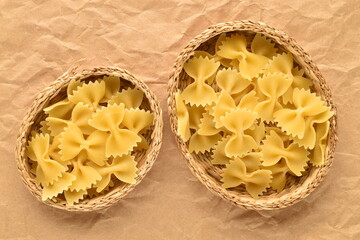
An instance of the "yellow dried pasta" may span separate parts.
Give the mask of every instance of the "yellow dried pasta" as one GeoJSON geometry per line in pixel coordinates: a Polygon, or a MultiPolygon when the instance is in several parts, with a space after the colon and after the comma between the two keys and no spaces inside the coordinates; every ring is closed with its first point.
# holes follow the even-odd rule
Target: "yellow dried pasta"
{"type": "Polygon", "coordinates": [[[333,113],[324,101],[312,92],[313,82],[304,75],[304,70],[298,67],[291,53],[280,50],[280,54],[274,43],[263,35],[257,33],[250,42],[241,34],[233,34],[223,34],[218,37],[215,48],[208,51],[195,51],[194,56],[184,64],[184,71],[195,81],[185,87],[183,91],[178,91],[175,96],[178,121],[178,134],[188,145],[189,151],[195,154],[211,153],[211,163],[221,168],[223,172],[221,180],[224,188],[231,188],[244,184],[247,191],[252,197],[257,198],[270,188],[280,192],[285,188],[288,177],[299,177],[307,171],[309,163],[317,167],[325,163],[326,147],[330,122],[333,113]]]}
{"type": "Polygon", "coordinates": [[[184,140],[182,141],[188,141],[191,135],[190,128],[189,123],[190,125],[189,119],[189,115],[188,110],[179,92],[178,91],[175,95],[176,107],[176,112],[178,121],[177,122],[177,127],[178,125],[177,131],[178,135],[184,140]]]}
{"type": "Polygon", "coordinates": [[[241,74],[237,71],[233,69],[229,68],[225,68],[223,69],[218,71],[216,77],[216,82],[219,87],[227,92],[231,95],[236,94],[241,92],[248,87],[251,83],[251,81],[247,79],[244,79],[241,74]]]}
{"type": "Polygon", "coordinates": [[[73,103],[74,104],[81,102],[91,107],[95,110],[97,109],[100,102],[103,98],[105,95],[105,82],[101,82],[95,81],[96,82],[91,82],[83,84],[76,89],[76,90],[72,91],[72,94],[68,96],[69,101],[73,103]]]}
{"type": "Polygon", "coordinates": [[[55,180],[56,182],[66,170],[64,166],[54,160],[50,159],[48,154],[50,138],[49,134],[42,135],[44,134],[36,134],[30,141],[28,144],[27,149],[26,155],[33,161],[37,162],[36,175],[36,180],[37,184],[41,184],[43,187],[54,183],[55,180]]]}
{"type": "MultiPolygon", "coordinates": [[[[48,115],[46,119],[40,123],[39,133],[32,130],[26,153],[31,164],[31,172],[36,176],[36,181],[42,188],[42,199],[64,198],[69,206],[76,204],[85,198],[95,197],[104,193],[116,185],[111,179],[111,175],[116,176],[118,182],[132,184],[136,182],[137,171],[135,158],[132,154],[136,151],[141,151],[148,148],[148,144],[145,135],[153,124],[154,116],[152,112],[143,110],[141,106],[144,96],[143,92],[134,88],[123,89],[120,93],[121,81],[119,77],[105,76],[94,81],[86,82],[73,79],[68,85],[66,98],[44,109],[44,112],[48,115]]],[[[184,106],[187,112],[192,112],[191,107],[184,106]]]]}
{"type": "Polygon", "coordinates": [[[285,159],[287,165],[292,172],[297,176],[301,176],[303,174],[300,172],[304,171],[306,166],[309,159],[308,157],[309,153],[305,148],[301,147],[295,143],[291,143],[288,147],[285,147],[282,138],[274,131],[270,131],[270,135],[267,136],[262,145],[261,150],[263,154],[262,159],[262,164],[265,166],[270,166],[274,165],[280,161],[281,159],[285,159]]]}
{"type": "Polygon", "coordinates": [[[106,149],[104,144],[110,135],[104,132],[97,130],[92,133],[85,140],[85,138],[79,127],[72,123],[69,123],[68,125],[61,134],[60,143],[59,147],[62,161],[70,160],[76,157],[81,153],[85,153],[88,159],[100,165],[104,165],[106,159],[106,155],[105,153],[106,149]]]}
{"type": "Polygon", "coordinates": [[[270,170],[272,173],[272,180],[269,186],[278,192],[281,192],[284,188],[286,184],[286,175],[289,171],[289,169],[284,159],[279,162],[271,166],[263,167],[263,169],[270,170]]]}
{"type": "Polygon", "coordinates": [[[245,109],[241,109],[237,108],[226,114],[225,116],[221,117],[221,121],[226,129],[232,133],[230,138],[225,147],[225,152],[228,157],[240,157],[258,147],[257,143],[252,136],[245,134],[245,130],[249,129],[254,123],[256,119],[256,113],[245,109]]]}
{"type": "Polygon", "coordinates": [[[85,135],[90,135],[95,129],[91,126],[88,124],[88,120],[92,117],[93,111],[94,110],[87,105],[86,105],[81,102],[80,102],[75,105],[75,106],[72,111],[71,116],[71,120],[66,120],[59,118],[51,117],[47,117],[46,119],[49,131],[52,136],[55,136],[61,133],[64,129],[71,122],[78,126],[85,135]]]}
{"type": "Polygon", "coordinates": [[[315,142],[315,131],[313,128],[313,123],[321,123],[327,121],[333,114],[323,101],[313,93],[308,90],[300,89],[296,88],[293,92],[293,103],[296,109],[281,109],[274,113],[275,120],[283,130],[294,137],[298,137],[300,139],[304,139],[305,133],[312,134],[305,137],[309,139],[307,144],[311,149],[315,142]]]}
{"type": "Polygon", "coordinates": [[[127,129],[122,129],[119,127],[122,122],[124,118],[125,110],[125,106],[122,102],[120,105],[113,104],[106,107],[103,107],[93,114],[92,119],[88,121],[90,125],[106,134],[107,132],[111,133],[105,138],[105,147],[106,157],[115,156],[122,156],[131,152],[136,145],[142,140],[135,132],[127,129]]]}
{"type": "Polygon", "coordinates": [[[55,197],[64,191],[68,190],[69,188],[75,180],[76,178],[76,176],[70,173],[64,172],[58,180],[47,186],[44,186],[42,194],[42,200],[44,201],[51,198],[55,197]]]}
{"type": "Polygon", "coordinates": [[[50,117],[60,118],[63,119],[67,120],[70,118],[72,109],[74,108],[75,104],[72,102],[67,98],[54,104],[48,107],[44,108],[44,112],[50,117]]]}
{"type": "Polygon", "coordinates": [[[137,163],[134,157],[130,155],[125,155],[125,156],[113,158],[111,164],[107,163],[105,167],[101,167],[91,163],[90,164],[99,174],[101,176],[101,180],[97,182],[93,185],[98,193],[104,190],[110,183],[112,174],[116,176],[120,180],[124,182],[133,184],[136,182],[135,179],[137,175],[136,173],[138,169],[136,167],[137,163]]]}
{"type": "Polygon", "coordinates": [[[73,191],[69,190],[65,190],[64,192],[64,196],[66,200],[67,204],[67,205],[72,206],[76,203],[79,203],[80,200],[84,199],[84,198],[87,194],[87,190],[83,190],[85,189],[77,191],[75,190],[73,191]]]}
{"type": "Polygon", "coordinates": [[[110,99],[108,103],[109,105],[118,104],[118,105],[122,103],[125,105],[125,108],[139,108],[141,104],[143,101],[144,93],[141,91],[135,88],[127,88],[113,95],[111,99],[110,99]]]}
{"type": "Polygon", "coordinates": [[[185,102],[193,105],[200,106],[198,105],[204,106],[210,104],[216,100],[216,94],[213,88],[205,83],[205,81],[215,75],[217,70],[220,65],[219,63],[215,62],[215,60],[200,56],[199,58],[194,57],[184,64],[184,69],[187,74],[195,81],[186,87],[181,94],[185,102]]]}
{"type": "Polygon", "coordinates": [[[212,164],[228,164],[229,162],[232,158],[227,156],[225,150],[225,148],[230,138],[230,135],[223,137],[215,146],[213,151],[212,152],[212,161],[211,159],[212,164]]]}
{"type": "Polygon", "coordinates": [[[226,38],[219,47],[220,50],[216,53],[220,56],[227,59],[238,60],[239,62],[239,71],[244,78],[249,79],[256,77],[264,70],[269,61],[269,57],[271,57],[275,54],[276,50],[274,46],[270,41],[266,41],[261,35],[256,35],[251,46],[253,52],[247,51],[247,42],[245,36],[237,34],[233,34],[232,36],[226,38]],[[264,49],[273,49],[268,51],[264,49]]]}
{"type": "Polygon", "coordinates": [[[212,106],[212,110],[211,114],[213,115],[216,129],[217,128],[219,128],[223,126],[223,124],[221,120],[221,117],[225,116],[225,114],[229,112],[235,108],[236,106],[234,101],[228,92],[222,90],[221,93],[217,99],[213,108],[212,106]]]}
{"type": "Polygon", "coordinates": [[[313,84],[311,80],[304,77],[303,76],[303,71],[298,70],[293,68],[293,59],[292,54],[288,53],[282,53],[284,54],[279,54],[269,61],[269,63],[264,72],[265,73],[283,73],[287,75],[292,79],[292,83],[290,87],[288,89],[282,96],[283,103],[285,104],[289,102],[292,102],[292,94],[294,89],[297,88],[308,90],[310,86],[314,85],[313,84]]]}
{"type": "Polygon", "coordinates": [[[271,171],[267,170],[256,170],[250,173],[247,172],[245,163],[239,158],[234,158],[236,159],[230,161],[230,163],[226,165],[226,167],[223,172],[221,181],[223,182],[223,188],[230,188],[238,186],[244,184],[248,193],[254,198],[258,198],[261,195],[266,191],[266,189],[270,187],[270,183],[272,178],[271,171]]]}
{"type": "Polygon", "coordinates": [[[325,158],[325,153],[330,123],[327,120],[327,122],[316,124],[315,128],[316,130],[316,139],[315,143],[314,148],[311,152],[310,157],[310,161],[313,165],[318,166],[320,166],[324,164],[325,158]]]}
{"type": "Polygon", "coordinates": [[[293,81],[284,74],[278,73],[272,73],[263,76],[262,78],[258,79],[259,90],[266,96],[266,100],[260,102],[254,109],[259,115],[263,121],[270,122],[274,120],[273,113],[283,108],[278,100],[278,98],[282,96],[287,90],[290,86],[293,81]]]}

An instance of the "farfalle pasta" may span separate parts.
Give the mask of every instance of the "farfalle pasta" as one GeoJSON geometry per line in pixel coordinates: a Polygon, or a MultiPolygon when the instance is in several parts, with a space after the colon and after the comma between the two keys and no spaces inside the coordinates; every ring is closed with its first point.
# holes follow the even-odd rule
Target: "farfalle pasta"
{"type": "Polygon", "coordinates": [[[32,172],[36,177],[36,182],[42,189],[42,201],[56,197],[65,198],[68,205],[75,205],[85,198],[90,198],[111,190],[117,182],[123,182],[129,184],[135,184],[137,175],[137,162],[134,157],[134,153],[148,148],[147,140],[144,135],[153,124],[154,116],[152,112],[143,110],[142,105],[144,97],[143,92],[135,88],[127,88],[121,85],[120,78],[112,76],[105,76],[96,80],[87,82],[76,80],[69,81],[66,98],[44,109],[47,116],[45,120],[41,122],[41,127],[38,132],[33,132],[27,146],[26,155],[31,160],[32,172]]]}
{"type": "Polygon", "coordinates": [[[211,163],[220,168],[221,181],[224,188],[235,188],[242,184],[252,197],[257,198],[272,189],[280,193],[285,187],[289,176],[297,178],[305,174],[310,164],[316,167],[321,166],[324,162],[330,122],[333,113],[326,103],[314,93],[313,82],[304,75],[304,71],[295,62],[292,54],[276,47],[274,43],[261,34],[256,34],[250,43],[244,35],[236,33],[219,35],[214,50],[204,51],[195,51],[193,56],[184,65],[183,71],[192,82],[177,92],[175,96],[178,131],[178,135],[188,146],[189,151],[195,154],[205,154],[202,156],[211,156],[211,163]]]}

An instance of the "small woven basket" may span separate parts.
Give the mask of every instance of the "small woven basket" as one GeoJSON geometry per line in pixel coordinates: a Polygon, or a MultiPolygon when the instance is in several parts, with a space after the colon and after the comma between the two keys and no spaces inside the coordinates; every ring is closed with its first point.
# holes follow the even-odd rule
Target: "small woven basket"
{"type": "Polygon", "coordinates": [[[162,112],[159,103],[154,95],[149,89],[145,83],[135,77],[127,71],[116,67],[98,67],[90,70],[84,70],[79,74],[75,74],[75,67],[61,76],[48,87],[41,91],[35,99],[30,109],[22,122],[16,146],[16,155],[17,167],[21,174],[21,177],[25,185],[38,200],[53,207],[69,211],[92,211],[106,208],[117,202],[131,191],[145,176],[152,166],[156,159],[160,149],[162,140],[162,131],[163,127],[162,112]],[[29,160],[25,154],[26,146],[32,131],[40,128],[40,122],[47,118],[42,109],[65,98],[66,96],[66,89],[70,81],[74,79],[88,82],[104,76],[113,76],[120,77],[121,81],[121,87],[136,87],[144,92],[144,100],[141,107],[154,113],[154,121],[152,126],[145,137],[149,144],[149,148],[145,151],[137,152],[134,159],[137,161],[138,173],[135,184],[129,184],[118,182],[108,193],[90,198],[86,198],[73,206],[67,206],[65,200],[61,198],[54,198],[50,200],[42,201],[41,196],[42,189],[36,184],[35,175],[30,172],[29,160]]]}
{"type": "Polygon", "coordinates": [[[168,113],[170,118],[171,128],[176,138],[179,147],[190,169],[197,178],[213,193],[243,208],[261,210],[270,210],[282,208],[289,206],[303,199],[311,193],[320,183],[329,170],[332,164],[337,139],[336,134],[336,110],[331,97],[331,93],[324,78],[317,67],[306,52],[291,38],[285,33],[260,22],[254,22],[249,20],[216,24],[210,27],[190,41],[177,58],[169,81],[168,90],[168,113]],[[330,106],[335,114],[330,120],[330,127],[325,164],[320,167],[309,166],[308,171],[301,178],[289,177],[285,188],[282,192],[278,193],[272,190],[267,192],[257,200],[253,198],[241,187],[235,190],[221,188],[220,175],[222,171],[221,167],[211,164],[210,153],[202,154],[189,153],[188,145],[177,135],[177,123],[175,95],[178,89],[182,90],[193,81],[183,70],[184,63],[193,55],[195,50],[203,50],[213,54],[217,37],[222,33],[232,33],[236,32],[244,34],[249,42],[253,39],[256,33],[260,33],[271,39],[281,51],[285,50],[293,54],[295,63],[304,69],[306,77],[310,79],[314,82],[314,86],[313,90],[330,106]]]}

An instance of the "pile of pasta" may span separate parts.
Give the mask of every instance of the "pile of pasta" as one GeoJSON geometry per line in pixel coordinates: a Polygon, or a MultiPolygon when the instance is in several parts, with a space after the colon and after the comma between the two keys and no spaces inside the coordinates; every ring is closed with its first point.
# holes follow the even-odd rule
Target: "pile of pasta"
{"type": "Polygon", "coordinates": [[[329,126],[329,121],[333,113],[324,101],[311,90],[313,82],[304,76],[304,70],[294,66],[293,54],[276,49],[274,42],[257,33],[249,45],[244,35],[238,34],[221,34],[217,40],[213,54],[205,51],[195,51],[194,56],[185,63],[183,69],[193,81],[182,90],[175,94],[177,118],[178,134],[188,145],[189,151],[198,154],[211,153],[211,163],[217,165],[222,165],[221,180],[224,188],[232,188],[242,185],[253,198],[257,198],[271,188],[279,192],[284,189],[289,175],[301,177],[311,163],[314,166],[321,166],[324,162],[329,126]]]}
{"type": "Polygon", "coordinates": [[[136,151],[141,151],[148,148],[148,143],[144,136],[153,122],[153,113],[140,108],[144,97],[142,91],[135,88],[125,88],[120,91],[120,77],[107,76],[88,82],[73,80],[68,85],[66,98],[44,109],[47,117],[41,124],[40,132],[32,132],[32,136],[28,143],[26,153],[32,164],[32,171],[36,177],[36,183],[42,187],[42,200],[58,197],[64,197],[68,205],[72,205],[87,197],[93,197],[108,191],[114,186],[116,181],[132,184],[136,183],[137,171],[137,163],[134,156],[136,151]]]}

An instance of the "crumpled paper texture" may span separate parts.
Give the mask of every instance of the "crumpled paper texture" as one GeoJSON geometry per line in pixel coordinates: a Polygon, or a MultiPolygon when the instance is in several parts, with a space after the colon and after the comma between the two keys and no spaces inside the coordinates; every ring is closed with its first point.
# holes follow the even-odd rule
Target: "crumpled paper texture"
{"type": "Polygon", "coordinates": [[[300,1],[260,1],[256,0],[234,1],[227,0],[207,1],[175,0],[131,1],[95,0],[91,1],[19,0],[1,0],[0,5],[0,152],[1,159],[0,170],[1,197],[0,202],[0,239],[307,239],[360,239],[360,139],[360,103],[359,99],[360,85],[360,4],[359,0],[315,1],[308,0],[300,1]],[[166,109],[167,83],[175,59],[187,42],[210,25],[217,23],[244,19],[261,21],[287,32],[311,55],[327,80],[338,108],[339,140],[333,167],[324,181],[311,195],[301,202],[288,208],[276,211],[254,211],[240,209],[212,194],[193,176],[180,155],[170,128],[166,109]],[[15,163],[14,149],[20,123],[36,94],[51,83],[74,63],[83,57],[82,68],[102,65],[117,66],[127,69],[146,82],[159,99],[164,112],[164,143],[157,161],[142,183],[124,199],[114,206],[104,211],[92,213],[69,213],[49,207],[35,200],[21,182],[15,163]]]}

